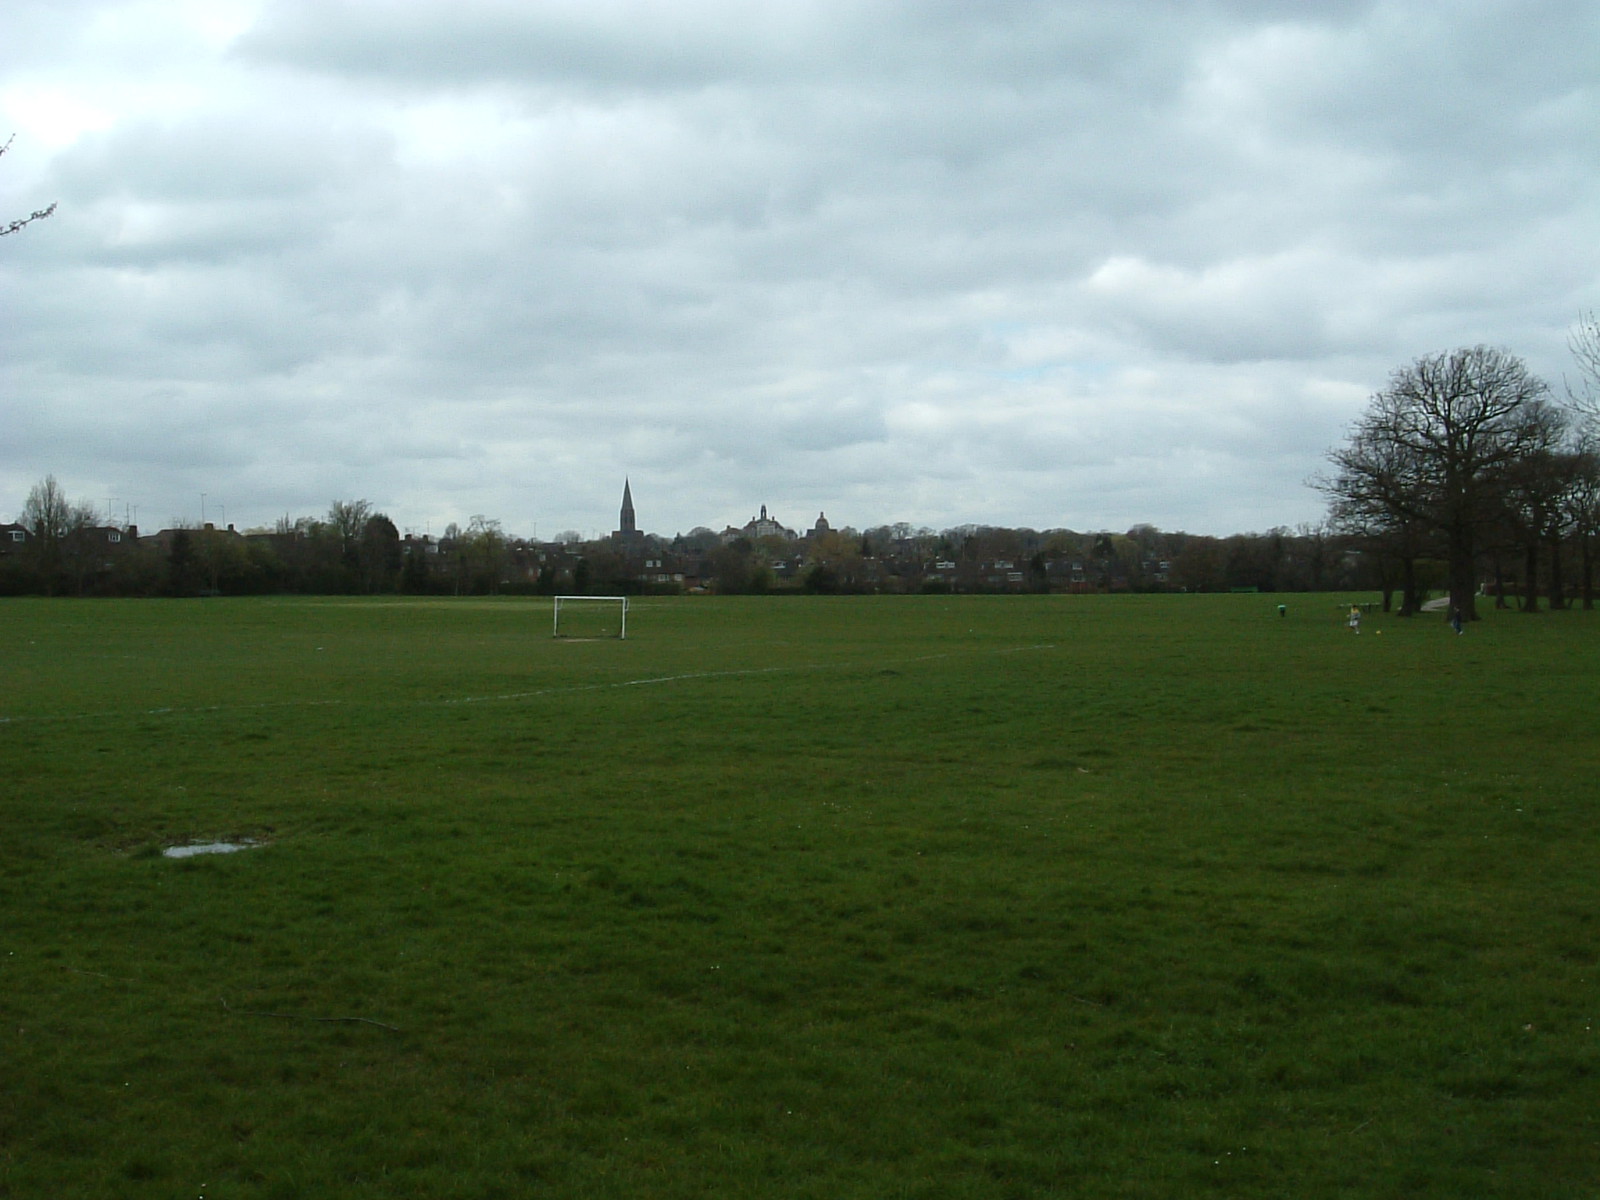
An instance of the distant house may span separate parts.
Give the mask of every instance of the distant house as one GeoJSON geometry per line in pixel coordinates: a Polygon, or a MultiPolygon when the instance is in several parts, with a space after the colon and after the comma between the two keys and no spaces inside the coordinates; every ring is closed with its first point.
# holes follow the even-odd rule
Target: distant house
{"type": "MultiPolygon", "coordinates": [[[[245,535],[239,534],[233,524],[228,524],[225,530],[218,530],[213,523],[207,522],[198,529],[178,527],[163,529],[152,535],[147,535],[141,540],[158,546],[163,554],[170,554],[173,544],[180,532],[192,538],[201,534],[211,535],[231,541],[241,542],[245,541],[245,535]]],[[[134,530],[130,527],[131,540],[139,540],[134,530]]],[[[280,535],[266,535],[275,537],[280,535]]]]}
{"type": "MultiPolygon", "coordinates": [[[[130,547],[139,540],[136,527],[130,526],[125,529],[115,526],[83,526],[72,529],[63,540],[63,545],[94,551],[105,549],[109,552],[126,545],[130,547]]],[[[0,524],[0,554],[14,553],[21,550],[34,540],[32,534],[21,524],[0,524]]]]}
{"type": "Polygon", "coordinates": [[[682,562],[675,558],[656,556],[645,559],[639,579],[643,583],[657,587],[683,586],[687,580],[682,562]]]}

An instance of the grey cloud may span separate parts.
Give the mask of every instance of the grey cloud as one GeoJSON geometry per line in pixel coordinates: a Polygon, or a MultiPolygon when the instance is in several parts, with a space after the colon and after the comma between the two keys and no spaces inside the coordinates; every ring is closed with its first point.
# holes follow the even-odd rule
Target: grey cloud
{"type": "MultiPolygon", "coordinates": [[[[486,3],[341,3],[269,3],[231,53],[190,82],[203,102],[155,100],[62,150],[47,181],[64,205],[45,233],[0,255],[0,287],[30,300],[6,317],[0,377],[23,440],[1,461],[0,495],[55,464],[63,476],[172,479],[174,507],[220,473],[271,516],[365,494],[409,526],[487,512],[514,528],[611,527],[617,479],[631,472],[647,528],[744,518],[765,499],[793,525],[825,509],[842,520],[1107,525],[1144,520],[1214,532],[1304,520],[1321,505],[1300,483],[1393,364],[1459,342],[1503,341],[1552,370],[1570,311],[1599,302],[1593,85],[1594,18],[1575,5],[1540,5],[1537,30],[1495,5],[1467,5],[1449,22],[1419,4],[818,3],[780,6],[486,3]]],[[[95,54],[80,13],[65,56],[95,54]]]]}
{"type": "Polygon", "coordinates": [[[197,205],[244,201],[285,201],[331,195],[359,180],[372,183],[371,172],[393,170],[393,139],[370,128],[341,128],[338,121],[309,123],[303,113],[270,113],[250,108],[230,113],[211,112],[177,120],[125,122],[106,133],[88,136],[57,160],[53,179],[77,201],[88,203],[119,197],[197,205]]]}
{"type": "Polygon", "coordinates": [[[423,3],[381,8],[340,0],[282,0],[268,6],[256,27],[235,45],[240,56],[334,73],[455,85],[499,81],[573,85],[583,90],[621,86],[666,89],[704,86],[778,59],[783,43],[805,33],[781,18],[782,9],[768,10],[766,20],[753,20],[746,5],[691,5],[635,6],[602,3],[529,5],[492,0],[463,3],[423,3]]]}
{"type": "Polygon", "coordinates": [[[81,47],[98,11],[104,7],[103,0],[8,0],[5,18],[5,37],[0,40],[0,67],[12,71],[35,68],[44,63],[69,60],[81,47]]]}

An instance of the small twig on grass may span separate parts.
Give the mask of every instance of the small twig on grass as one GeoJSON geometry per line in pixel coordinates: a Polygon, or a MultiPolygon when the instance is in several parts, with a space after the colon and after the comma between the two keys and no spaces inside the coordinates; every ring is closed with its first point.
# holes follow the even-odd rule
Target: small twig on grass
{"type": "Polygon", "coordinates": [[[363,1023],[373,1025],[397,1033],[401,1032],[400,1028],[378,1021],[361,1017],[334,1017],[312,1016],[301,1014],[285,1014],[254,1010],[233,1010],[224,998],[219,998],[223,1008],[231,1014],[256,1016],[279,1019],[306,1020],[327,1023],[363,1023]]]}
{"type": "Polygon", "coordinates": [[[1371,1123],[1374,1118],[1368,1117],[1350,1130],[1350,1134],[1352,1135],[1371,1123]]]}
{"type": "Polygon", "coordinates": [[[1105,1004],[1084,998],[1076,995],[1066,994],[1068,999],[1084,1005],[1099,1008],[1104,1008],[1105,1004]]]}

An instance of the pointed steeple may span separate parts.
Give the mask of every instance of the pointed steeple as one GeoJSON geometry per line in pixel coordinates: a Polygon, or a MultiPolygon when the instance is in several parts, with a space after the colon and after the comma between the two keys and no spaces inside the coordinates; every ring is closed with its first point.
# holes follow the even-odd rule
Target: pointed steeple
{"type": "Polygon", "coordinates": [[[629,537],[637,533],[635,510],[631,495],[631,483],[625,476],[625,485],[620,515],[620,523],[619,534],[624,537],[629,537]]]}

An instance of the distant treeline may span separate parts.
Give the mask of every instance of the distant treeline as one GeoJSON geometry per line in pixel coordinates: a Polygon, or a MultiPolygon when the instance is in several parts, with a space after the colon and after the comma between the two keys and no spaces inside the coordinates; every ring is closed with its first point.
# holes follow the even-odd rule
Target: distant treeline
{"type": "MultiPolygon", "coordinates": [[[[324,517],[283,518],[272,529],[172,528],[141,536],[136,528],[106,523],[89,506],[69,501],[50,478],[33,488],[20,522],[0,528],[0,594],[140,597],[277,594],[442,594],[446,595],[616,593],[824,594],[1224,592],[1399,591],[1404,583],[1425,591],[1446,586],[1443,559],[1395,557],[1381,539],[1320,524],[1215,538],[1138,525],[1121,534],[968,525],[940,531],[900,524],[858,530],[847,527],[799,537],[718,534],[705,527],[669,539],[654,535],[543,542],[507,536],[496,521],[479,516],[436,537],[401,535],[392,521],[365,501],[336,502],[324,517]]],[[[1508,541],[1503,562],[1493,546],[1484,552],[1483,578],[1499,580],[1501,596],[1521,592],[1516,567],[1525,561],[1508,541]]],[[[1579,580],[1588,607],[1587,548],[1574,542],[1554,553],[1577,558],[1564,577],[1579,580]]]]}

